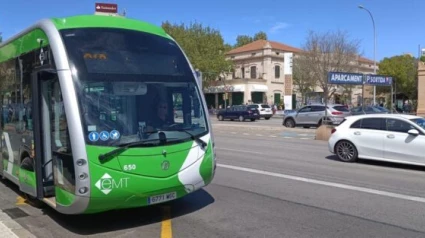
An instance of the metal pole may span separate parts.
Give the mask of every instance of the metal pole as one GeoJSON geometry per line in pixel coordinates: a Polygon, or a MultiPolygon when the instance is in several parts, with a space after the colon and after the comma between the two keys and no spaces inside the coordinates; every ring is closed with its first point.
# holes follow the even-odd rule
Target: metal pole
{"type": "MultiPolygon", "coordinates": [[[[374,73],[376,76],[376,32],[374,19],[370,11],[362,6],[362,5],[357,6],[361,9],[366,10],[369,14],[372,20],[373,25],[374,37],[374,73]]],[[[376,105],[376,85],[374,85],[373,88],[373,104],[376,105]]]]}
{"type": "Polygon", "coordinates": [[[394,106],[393,101],[393,84],[391,84],[391,108],[390,112],[394,111],[393,110],[393,104],[394,106]]]}
{"type": "MultiPolygon", "coordinates": [[[[397,106],[397,96],[396,98],[397,92],[397,88],[396,79],[394,76],[393,81],[394,79],[394,85],[395,87],[394,92],[395,90],[394,95],[394,101],[396,104],[397,106]]],[[[397,111],[396,111],[397,113],[399,112],[397,111]]]]}
{"type": "Polygon", "coordinates": [[[364,84],[365,86],[364,79],[364,75],[363,75],[362,90],[362,106],[361,104],[362,108],[363,113],[364,111],[364,84]]]}

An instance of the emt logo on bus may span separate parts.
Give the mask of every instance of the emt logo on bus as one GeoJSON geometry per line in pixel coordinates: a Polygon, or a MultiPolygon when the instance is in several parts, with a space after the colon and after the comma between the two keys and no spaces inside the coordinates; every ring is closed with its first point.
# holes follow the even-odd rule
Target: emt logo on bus
{"type": "Polygon", "coordinates": [[[101,178],[101,179],[96,182],[95,186],[106,195],[110,193],[114,188],[127,188],[128,186],[128,179],[130,178],[122,178],[117,181],[112,178],[108,173],[105,173],[101,178]]]}

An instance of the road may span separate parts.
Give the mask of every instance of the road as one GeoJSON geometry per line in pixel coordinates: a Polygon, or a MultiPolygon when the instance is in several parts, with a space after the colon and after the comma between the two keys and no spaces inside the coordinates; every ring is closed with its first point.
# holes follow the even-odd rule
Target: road
{"type": "Polygon", "coordinates": [[[68,216],[60,215],[48,208],[37,209],[16,200],[19,195],[10,183],[0,183],[0,198],[5,198],[0,204],[1,209],[12,208],[17,216],[14,220],[38,237],[172,237],[253,237],[425,237],[425,168],[373,162],[346,163],[340,162],[328,152],[326,142],[298,137],[277,136],[276,132],[268,133],[248,130],[251,126],[243,127],[241,122],[234,122],[235,129],[231,130],[227,127],[214,122],[214,131],[218,160],[218,166],[216,176],[212,184],[195,193],[166,205],[125,211],[116,211],[98,215],[82,216],[68,216]]]}

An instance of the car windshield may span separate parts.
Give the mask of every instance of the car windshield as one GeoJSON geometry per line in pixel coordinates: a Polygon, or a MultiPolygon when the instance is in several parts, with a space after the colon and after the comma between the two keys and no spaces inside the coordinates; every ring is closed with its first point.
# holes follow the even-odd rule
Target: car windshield
{"type": "Polygon", "coordinates": [[[389,110],[383,107],[377,106],[376,108],[381,111],[384,112],[389,112],[389,110]]]}
{"type": "Polygon", "coordinates": [[[166,38],[142,32],[118,29],[93,28],[89,29],[70,29],[61,31],[68,53],[82,115],[82,122],[85,129],[85,139],[88,144],[114,146],[137,141],[148,138],[161,130],[165,131],[166,137],[173,143],[184,140],[190,140],[191,136],[186,131],[197,137],[207,133],[206,118],[199,91],[191,68],[182,52],[174,42],[166,38]]]}
{"type": "Polygon", "coordinates": [[[423,118],[414,118],[416,119],[411,119],[411,121],[415,123],[421,127],[421,128],[425,130],[425,119],[423,118]]]}
{"type": "Polygon", "coordinates": [[[349,109],[345,106],[334,106],[333,108],[338,111],[345,112],[349,112],[349,109]]]}

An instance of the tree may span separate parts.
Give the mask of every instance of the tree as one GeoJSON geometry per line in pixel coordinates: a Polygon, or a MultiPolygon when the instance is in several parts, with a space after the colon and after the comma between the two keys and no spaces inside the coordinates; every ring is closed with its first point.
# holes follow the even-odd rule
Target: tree
{"type": "Polygon", "coordinates": [[[210,83],[216,79],[225,72],[231,71],[231,61],[227,61],[225,58],[225,54],[229,49],[230,45],[225,45],[223,38],[218,30],[203,25],[198,23],[190,23],[189,25],[181,24],[172,24],[167,21],[162,23],[163,29],[171,36],[175,39],[185,52],[189,59],[195,69],[199,69],[203,74],[203,86],[208,87],[210,83]]]}
{"type": "Polygon", "coordinates": [[[336,86],[328,84],[328,72],[334,71],[341,72],[354,72],[356,68],[356,64],[352,64],[359,56],[359,50],[360,40],[350,40],[348,34],[342,31],[319,33],[312,31],[310,31],[302,48],[304,52],[299,55],[300,59],[299,61],[301,70],[308,69],[315,78],[315,80],[320,88],[324,91],[324,97],[326,102],[336,91],[336,86]]]}
{"type": "Polygon", "coordinates": [[[254,39],[253,39],[254,41],[259,40],[267,40],[267,34],[265,32],[261,31],[259,32],[254,35],[254,39]]]}
{"type": "Polygon", "coordinates": [[[266,33],[262,31],[260,31],[255,34],[254,33],[254,37],[252,37],[248,35],[238,35],[236,39],[236,43],[234,46],[234,48],[240,47],[247,44],[254,42],[252,41],[261,40],[267,40],[268,38],[266,33]]]}
{"type": "Polygon", "coordinates": [[[236,39],[236,45],[235,43],[234,48],[240,47],[242,46],[250,43],[253,42],[253,38],[247,35],[238,35],[236,39]]]}
{"type": "Polygon", "coordinates": [[[0,44],[2,41],[2,33],[0,31],[0,44]]]}
{"type": "Polygon", "coordinates": [[[317,84],[317,83],[316,79],[312,70],[306,62],[306,58],[301,56],[296,56],[294,57],[293,58],[293,83],[296,87],[295,86],[295,91],[301,94],[301,97],[303,101],[303,103],[306,99],[307,94],[311,92],[313,87],[317,84]]]}
{"type": "MultiPolygon", "coordinates": [[[[392,76],[397,88],[397,92],[406,95],[410,99],[416,98],[417,90],[417,59],[409,55],[399,55],[389,58],[385,58],[380,62],[379,67],[379,74],[382,75],[392,76]]],[[[377,86],[376,88],[377,94],[384,93],[390,93],[390,87],[377,86]]]]}

